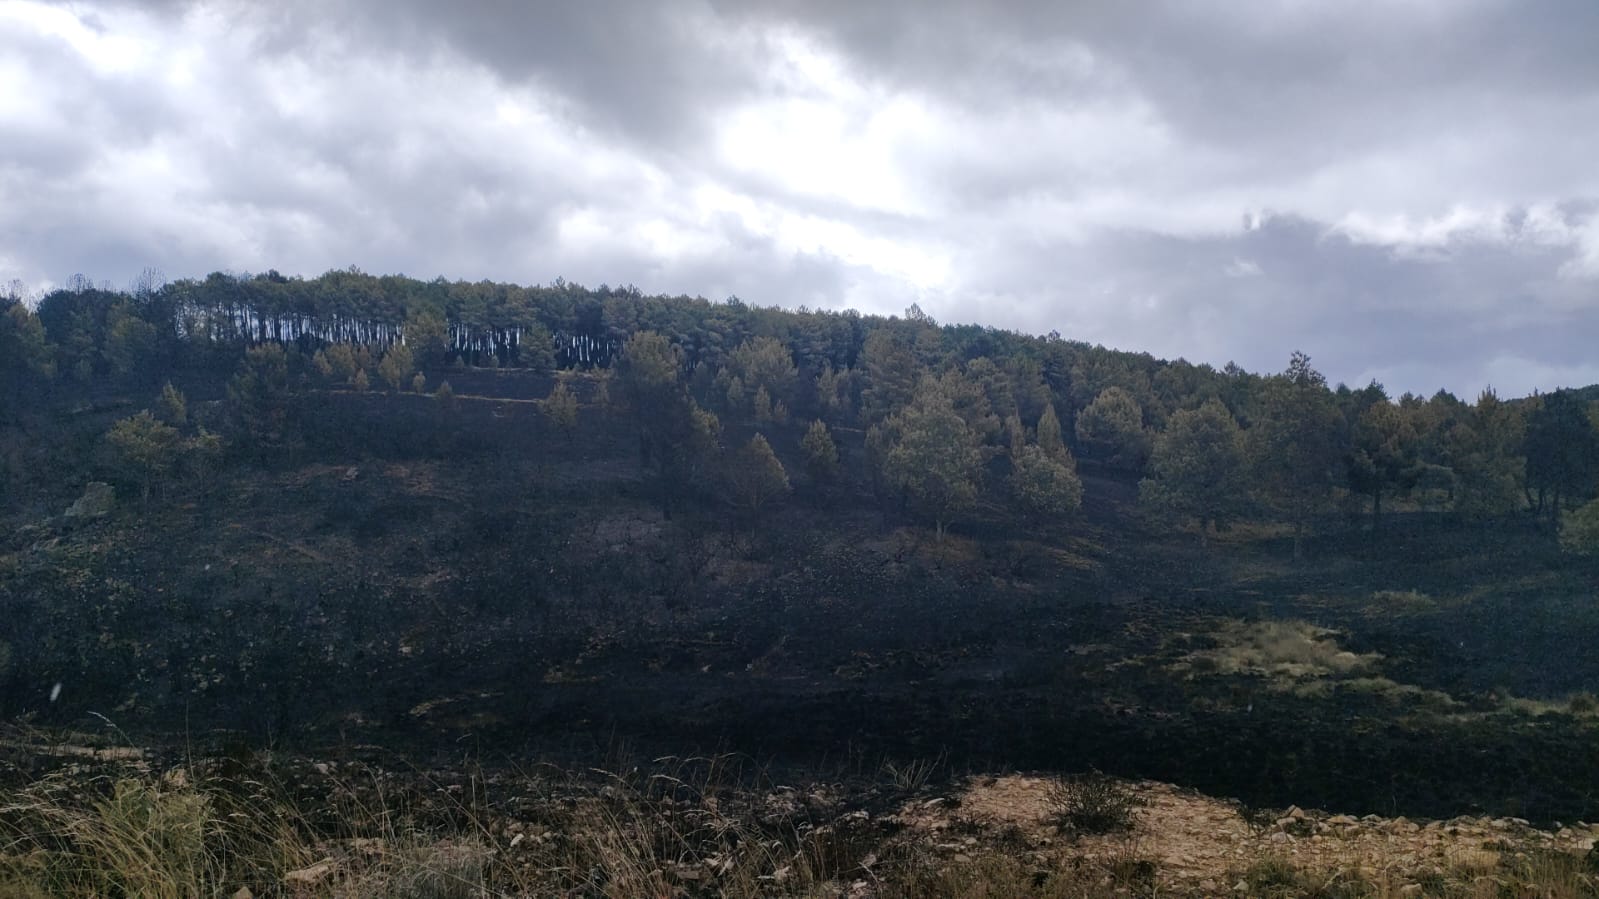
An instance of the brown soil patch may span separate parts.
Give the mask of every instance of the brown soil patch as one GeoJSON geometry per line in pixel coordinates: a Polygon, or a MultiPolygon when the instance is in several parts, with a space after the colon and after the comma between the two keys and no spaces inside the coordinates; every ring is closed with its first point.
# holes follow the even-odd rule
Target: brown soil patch
{"type": "MultiPolygon", "coordinates": [[[[1536,830],[1519,819],[1456,818],[1441,822],[1338,815],[1292,808],[1274,815],[1256,816],[1253,825],[1237,805],[1165,784],[1146,782],[1125,784],[1143,803],[1131,833],[1073,836],[1050,825],[1049,780],[1038,776],[973,777],[948,800],[912,802],[897,816],[910,830],[926,832],[937,846],[940,834],[982,834],[982,839],[1023,840],[1037,862],[1049,865],[1108,863],[1134,856],[1154,862],[1159,882],[1174,889],[1229,892],[1249,866],[1268,858],[1284,861],[1299,869],[1397,887],[1436,877],[1467,880],[1491,874],[1503,861],[1525,858],[1536,851],[1586,852],[1593,847],[1599,828],[1583,823],[1553,831],[1536,830]]],[[[969,853],[970,842],[942,841],[969,853]]]]}

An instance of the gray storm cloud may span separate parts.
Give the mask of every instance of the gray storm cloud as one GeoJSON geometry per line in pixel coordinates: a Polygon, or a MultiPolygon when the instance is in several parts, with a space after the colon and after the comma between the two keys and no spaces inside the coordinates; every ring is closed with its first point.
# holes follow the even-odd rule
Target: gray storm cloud
{"type": "Polygon", "coordinates": [[[973,321],[1251,369],[1280,369],[1290,349],[1305,349],[1335,381],[1381,380],[1393,390],[1519,393],[1599,380],[1599,171],[1591,163],[1599,138],[1599,7],[1587,2],[1510,3],[1497,0],[1246,4],[708,3],[38,3],[13,0],[0,5],[0,276],[46,286],[76,272],[121,282],[148,265],[180,277],[221,269],[315,273],[345,265],[431,277],[629,284],[651,291],[895,313],[914,301],[944,321],[973,321]]]}

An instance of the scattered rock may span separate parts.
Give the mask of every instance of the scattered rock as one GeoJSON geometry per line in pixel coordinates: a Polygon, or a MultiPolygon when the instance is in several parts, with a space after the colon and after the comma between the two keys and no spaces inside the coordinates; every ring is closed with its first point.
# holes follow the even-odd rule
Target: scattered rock
{"type": "Polygon", "coordinates": [[[328,858],[307,867],[288,872],[283,877],[285,884],[296,887],[307,886],[314,886],[329,877],[335,871],[335,865],[332,859],[328,858]]]}
{"type": "Polygon", "coordinates": [[[254,893],[246,886],[241,886],[236,892],[232,894],[231,899],[254,899],[254,893]]]}
{"type": "Polygon", "coordinates": [[[65,517],[72,519],[96,518],[108,515],[115,508],[115,491],[110,485],[102,482],[89,482],[85,487],[84,493],[65,511],[65,517]]]}

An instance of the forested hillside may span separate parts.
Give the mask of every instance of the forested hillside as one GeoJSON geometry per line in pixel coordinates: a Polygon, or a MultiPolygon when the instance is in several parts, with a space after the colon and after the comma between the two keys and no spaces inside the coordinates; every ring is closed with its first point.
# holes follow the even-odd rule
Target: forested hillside
{"type": "MultiPolygon", "coordinates": [[[[972,520],[976,508],[1016,518],[1069,515],[1082,501],[1077,465],[1134,483],[1148,512],[1170,526],[1204,533],[1242,519],[1289,522],[1297,535],[1320,516],[1365,505],[1377,530],[1386,499],[1470,521],[1533,511],[1557,527],[1560,514],[1590,500],[1599,470],[1599,387],[1525,398],[1387,395],[1380,384],[1330,389],[1309,359],[1296,353],[1282,373],[1262,375],[1089,346],[1054,334],[1041,338],[973,326],[941,326],[913,308],[904,318],[765,308],[685,297],[646,297],[633,288],[538,287],[370,276],[351,269],[304,281],[275,274],[159,284],[149,277],[129,292],[95,288],[82,279],[29,305],[15,288],[6,299],[0,340],[8,418],[16,426],[31,412],[117,398],[153,413],[118,423],[108,463],[124,486],[144,494],[175,472],[179,461],[222,452],[266,460],[298,437],[285,429],[284,406],[297,397],[328,391],[434,391],[461,369],[517,369],[536,373],[601,371],[608,405],[636,420],[642,456],[664,510],[684,492],[709,503],[718,495],[755,514],[769,497],[743,468],[770,455],[770,443],[724,447],[721,422],[741,431],[809,426],[801,451],[776,460],[813,490],[870,491],[885,508],[909,508],[938,529],[972,520]],[[835,483],[833,429],[866,431],[866,478],[835,483]],[[186,384],[223,404],[188,421],[168,384],[186,384]],[[744,465],[707,465],[725,451],[744,465]]],[[[8,507],[68,485],[30,455],[46,450],[9,428],[4,455],[8,507]]],[[[544,410],[570,430],[570,388],[560,383],[544,410]]],[[[1590,511],[1569,528],[1581,544],[1590,511]]]]}
{"type": "Polygon", "coordinates": [[[1599,394],[1593,387],[1524,398],[1387,395],[1380,385],[1330,387],[1308,358],[1285,347],[1283,372],[1259,374],[972,326],[941,326],[913,307],[903,318],[774,308],[565,284],[534,288],[369,276],[347,270],[312,279],[222,276],[113,291],[78,282],[37,299],[9,296],[0,315],[0,486],[1,713],[37,724],[112,721],[122,730],[271,743],[455,746],[462,738],[581,755],[620,738],[676,751],[706,744],[789,759],[938,758],[1149,775],[1225,793],[1396,813],[1484,807],[1571,819],[1595,810],[1596,567],[1599,394]]]}

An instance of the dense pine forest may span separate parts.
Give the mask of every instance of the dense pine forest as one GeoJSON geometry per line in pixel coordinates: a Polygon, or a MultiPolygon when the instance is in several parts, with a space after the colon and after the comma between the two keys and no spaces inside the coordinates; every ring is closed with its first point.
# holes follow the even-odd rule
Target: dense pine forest
{"type": "Polygon", "coordinates": [[[268,274],[165,283],[149,272],[126,292],[80,278],[30,304],[18,285],[0,299],[7,421],[4,467],[7,513],[29,511],[97,471],[147,503],[151,490],[173,487],[181,468],[248,459],[266,464],[292,459],[307,437],[291,410],[311,396],[349,392],[446,394],[489,369],[555,378],[540,406],[550,425],[579,440],[572,376],[596,372],[601,406],[634,421],[643,465],[664,513],[679,499],[709,506],[722,499],[752,519],[768,501],[791,491],[790,471],[814,497],[869,494],[886,514],[906,514],[937,527],[1070,518],[1084,499],[1078,465],[1138,489],[1138,502],[1154,522],[1199,536],[1245,521],[1289,524],[1299,544],[1308,527],[1365,509],[1372,534],[1380,533],[1384,501],[1455,523],[1538,515],[1578,553],[1592,546],[1595,511],[1587,507],[1599,478],[1599,386],[1524,398],[1388,395],[1381,384],[1331,389],[1306,356],[1295,353],[1284,372],[1266,375],[1085,345],[1053,333],[1041,338],[974,326],[941,326],[915,308],[893,318],[642,295],[636,288],[538,287],[370,276],[353,269],[308,280],[268,274]],[[43,412],[76,412],[119,402],[140,408],[107,430],[104,451],[64,457],[57,441],[37,439],[43,412]],[[839,472],[836,430],[865,433],[861,478],[839,472]],[[798,452],[775,456],[763,431],[804,433],[798,452]],[[209,401],[189,414],[178,384],[209,401]],[[731,433],[757,432],[747,443],[724,441],[723,423],[731,433]]]}
{"type": "Polygon", "coordinates": [[[1250,799],[1313,802],[1392,814],[1492,809],[1548,818],[1596,814],[1594,549],[1599,546],[1599,389],[1568,389],[1530,397],[1388,396],[1380,384],[1330,387],[1308,357],[1286,350],[1283,372],[1260,374],[967,325],[941,325],[914,308],[897,318],[646,295],[638,290],[429,281],[345,271],[311,279],[226,275],[113,290],[81,280],[34,299],[13,290],[0,316],[2,378],[0,712],[15,721],[226,744],[328,747],[378,743],[427,753],[470,737],[501,749],[584,757],[621,742],[648,750],[720,747],[795,766],[917,758],[1144,775],[1250,799]]]}

